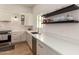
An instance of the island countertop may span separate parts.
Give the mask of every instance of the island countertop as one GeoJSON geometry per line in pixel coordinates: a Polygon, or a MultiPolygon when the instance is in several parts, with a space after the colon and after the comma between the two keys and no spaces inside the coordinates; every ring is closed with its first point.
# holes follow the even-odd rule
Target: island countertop
{"type": "Polygon", "coordinates": [[[62,39],[62,37],[60,38],[54,34],[53,35],[47,32],[43,32],[38,34],[34,34],[30,33],[33,31],[30,31],[26,30],[26,32],[27,32],[31,35],[38,40],[39,40],[46,45],[52,49],[56,50],[57,52],[63,55],[78,55],[79,53],[79,45],[75,43],[71,42],[67,40],[62,39]]]}

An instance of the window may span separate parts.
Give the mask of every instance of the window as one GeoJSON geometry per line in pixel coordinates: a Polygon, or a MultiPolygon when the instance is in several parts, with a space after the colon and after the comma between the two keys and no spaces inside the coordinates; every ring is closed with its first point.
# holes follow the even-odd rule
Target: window
{"type": "Polygon", "coordinates": [[[43,17],[39,16],[37,16],[37,28],[43,28],[43,25],[41,24],[43,20],[43,17]]]}

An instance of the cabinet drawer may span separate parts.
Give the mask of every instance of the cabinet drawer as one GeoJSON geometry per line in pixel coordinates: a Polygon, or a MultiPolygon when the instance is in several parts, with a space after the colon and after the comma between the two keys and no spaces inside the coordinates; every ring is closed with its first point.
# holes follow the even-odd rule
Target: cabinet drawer
{"type": "Polygon", "coordinates": [[[59,53],[54,50],[50,48],[46,45],[40,41],[38,39],[37,42],[37,55],[59,55],[59,53]]]}

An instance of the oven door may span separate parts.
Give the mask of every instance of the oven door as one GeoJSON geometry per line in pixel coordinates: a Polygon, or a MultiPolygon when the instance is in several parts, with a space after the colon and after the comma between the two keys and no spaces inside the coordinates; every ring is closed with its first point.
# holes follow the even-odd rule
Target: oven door
{"type": "Polygon", "coordinates": [[[11,42],[11,34],[0,34],[0,43],[11,42]]]}

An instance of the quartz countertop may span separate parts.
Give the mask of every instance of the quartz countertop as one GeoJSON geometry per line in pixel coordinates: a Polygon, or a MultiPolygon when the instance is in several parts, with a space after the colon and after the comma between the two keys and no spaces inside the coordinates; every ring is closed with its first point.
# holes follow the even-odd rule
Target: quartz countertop
{"type": "Polygon", "coordinates": [[[54,35],[49,34],[51,33],[43,32],[39,34],[31,34],[33,33],[30,33],[34,31],[30,31],[26,30],[26,32],[27,32],[38,40],[39,40],[45,44],[52,49],[56,50],[57,52],[63,55],[78,55],[79,53],[79,45],[75,43],[65,40],[61,39],[63,37],[59,38],[57,38],[59,37],[53,34],[54,35]]]}

